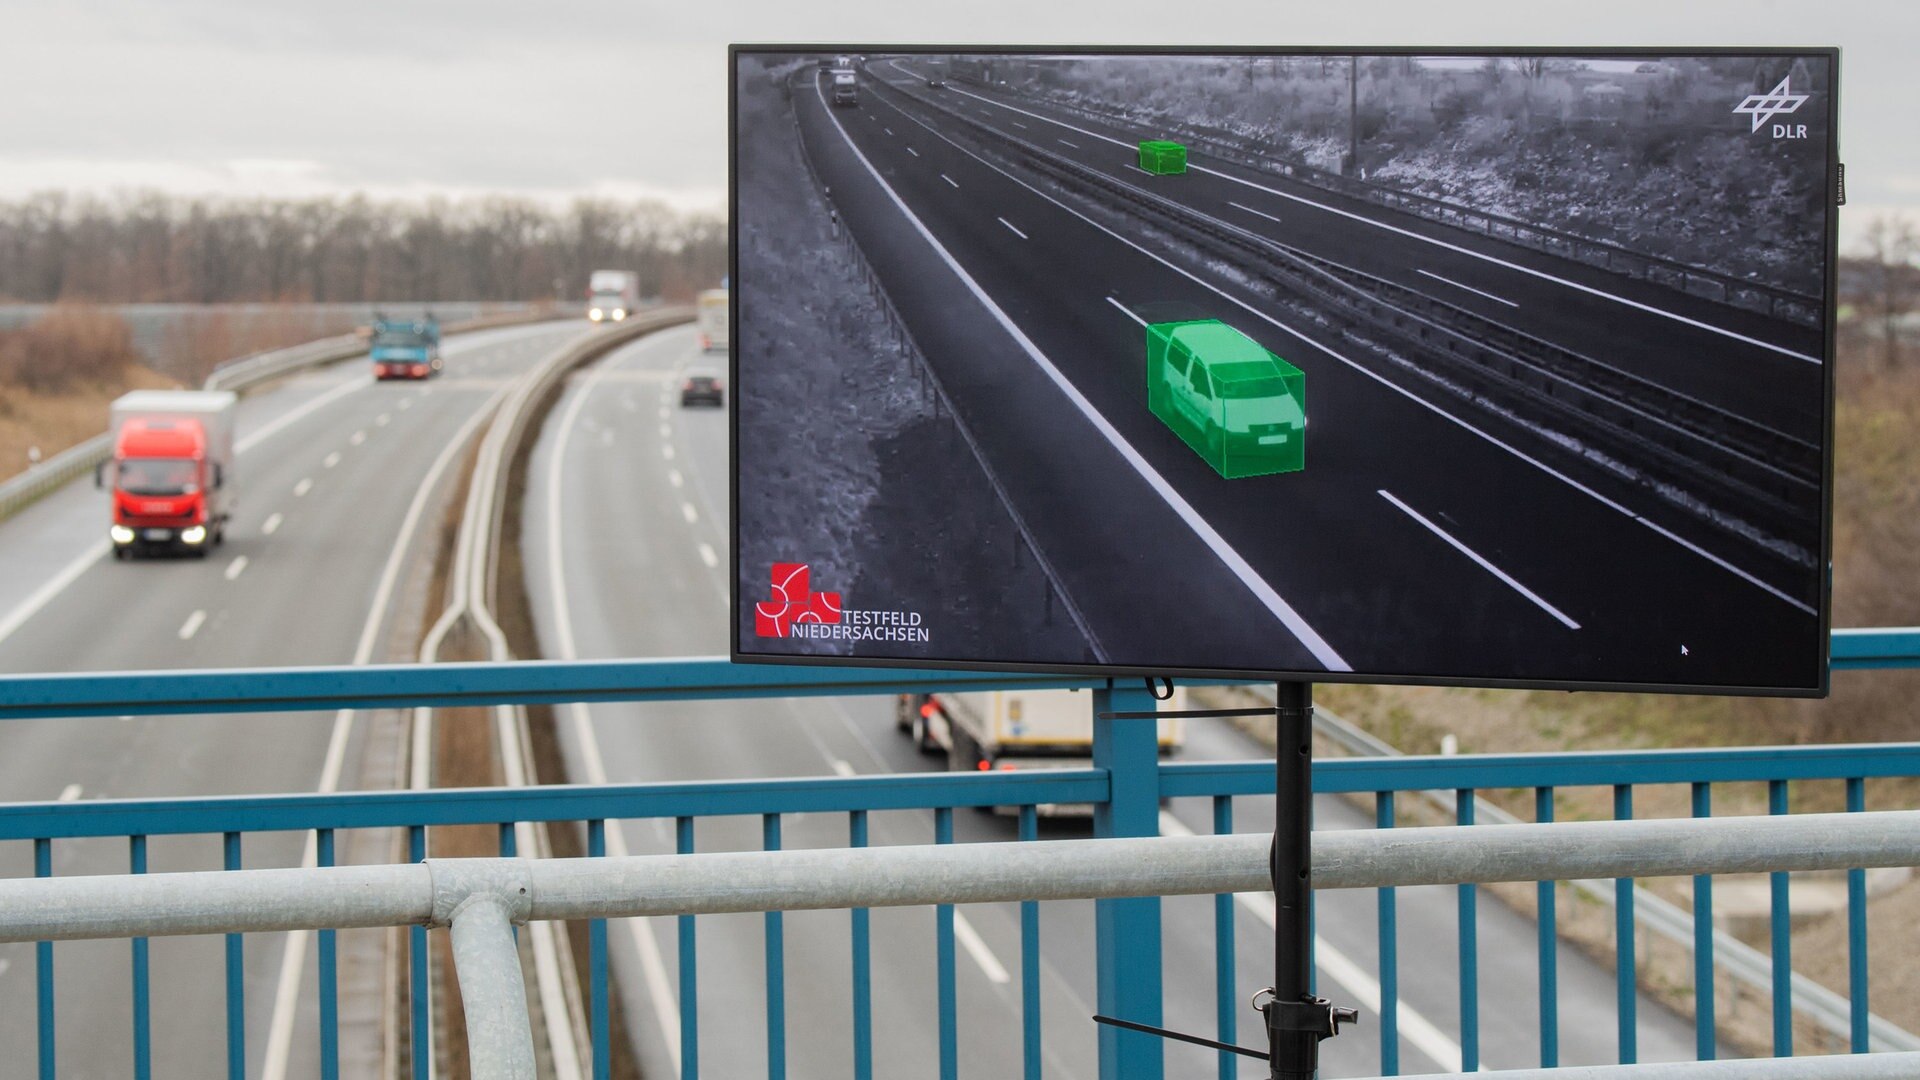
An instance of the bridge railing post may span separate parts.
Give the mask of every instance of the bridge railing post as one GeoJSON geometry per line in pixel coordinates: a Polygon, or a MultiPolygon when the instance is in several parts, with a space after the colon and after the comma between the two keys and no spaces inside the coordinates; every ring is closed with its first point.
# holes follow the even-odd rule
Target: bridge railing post
{"type": "MultiPolygon", "coordinates": [[[[1095,806],[1095,836],[1102,837],[1158,836],[1160,809],[1157,722],[1144,719],[1113,719],[1110,714],[1152,711],[1155,698],[1144,688],[1122,689],[1111,684],[1092,693],[1094,765],[1110,774],[1109,800],[1095,806]]],[[[1158,898],[1096,900],[1097,1007],[1102,1014],[1155,1026],[1162,1024],[1161,906],[1158,898]]],[[[1164,1073],[1163,1041],[1152,1035],[1101,1025],[1098,1034],[1100,1080],[1162,1080],[1164,1073]]]]}

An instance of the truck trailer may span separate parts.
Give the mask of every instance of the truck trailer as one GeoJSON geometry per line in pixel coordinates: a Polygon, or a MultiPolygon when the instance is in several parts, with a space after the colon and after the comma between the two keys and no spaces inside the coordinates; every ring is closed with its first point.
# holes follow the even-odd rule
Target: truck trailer
{"type": "Polygon", "coordinates": [[[221,544],[238,495],[234,432],[238,397],[231,392],[140,390],[119,397],[110,407],[111,457],[96,471],[96,485],[111,492],[109,536],[117,559],[153,551],[183,552],[203,558],[214,545],[221,544]]]}
{"type": "Polygon", "coordinates": [[[638,287],[638,276],[635,272],[616,270],[594,270],[590,276],[588,295],[588,317],[592,322],[622,321],[636,310],[639,304],[638,287]]]}
{"type": "Polygon", "coordinates": [[[702,350],[709,352],[725,352],[729,350],[730,332],[729,291],[725,289],[712,289],[701,292],[697,298],[698,325],[702,350]]]}
{"type": "MultiPolygon", "coordinates": [[[[1090,695],[1070,690],[1035,690],[900,695],[897,704],[897,724],[924,754],[945,754],[950,771],[1006,771],[1036,769],[1091,768],[1093,727],[1090,695]]],[[[1157,720],[1159,753],[1172,756],[1184,744],[1183,722],[1176,716],[1157,720]]],[[[1048,816],[1087,815],[1093,810],[1088,804],[1041,804],[1036,812],[1048,816]]],[[[1168,711],[1187,710],[1185,689],[1177,688],[1165,706],[1168,711]]],[[[998,811],[1011,812],[1011,807],[995,807],[998,811]]]]}

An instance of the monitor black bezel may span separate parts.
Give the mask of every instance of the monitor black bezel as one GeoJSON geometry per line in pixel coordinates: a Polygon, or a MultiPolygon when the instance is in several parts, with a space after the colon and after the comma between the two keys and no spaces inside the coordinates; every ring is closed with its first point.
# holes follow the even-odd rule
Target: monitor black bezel
{"type": "Polygon", "coordinates": [[[745,55],[883,54],[956,55],[1093,55],[1273,57],[1337,56],[1642,58],[1701,57],[1821,57],[1828,61],[1827,160],[1825,311],[1823,343],[1824,431],[1820,529],[1817,682],[1810,686],[1754,686],[1616,681],[1473,678],[1345,672],[1004,662],[752,652],[742,650],[739,546],[739,361],[738,354],[740,306],[730,297],[728,370],[736,405],[729,412],[729,656],[734,663],[1068,675],[1098,678],[1162,676],[1237,681],[1294,681],[1372,685],[1400,685],[1583,692],[1611,692],[1798,698],[1825,698],[1831,686],[1832,554],[1838,262],[1840,51],[1839,47],[1627,46],[1223,46],[927,44],[814,42],[729,44],[727,70],[729,283],[739,282],[738,62],[745,55]]]}

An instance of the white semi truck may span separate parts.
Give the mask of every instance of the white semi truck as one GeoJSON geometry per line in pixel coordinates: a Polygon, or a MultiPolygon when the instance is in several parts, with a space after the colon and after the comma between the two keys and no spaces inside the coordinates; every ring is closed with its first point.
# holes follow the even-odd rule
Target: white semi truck
{"type": "MultiPolygon", "coordinates": [[[[902,695],[898,701],[897,724],[924,754],[946,754],[950,771],[1004,771],[1050,768],[1086,768],[1091,766],[1093,726],[1091,693],[1067,690],[1000,691],[902,695]]],[[[1175,716],[1156,721],[1160,754],[1172,755],[1180,749],[1184,735],[1182,721],[1175,716]]],[[[1089,804],[1043,804],[1037,808],[1041,815],[1083,815],[1092,812],[1089,804]]],[[[1172,698],[1161,706],[1166,712],[1187,710],[1185,690],[1177,687],[1172,698]]]]}
{"type": "Polygon", "coordinates": [[[639,304],[638,275],[630,271],[612,270],[594,270],[590,277],[588,295],[588,317],[592,322],[622,321],[636,310],[639,304]]]}

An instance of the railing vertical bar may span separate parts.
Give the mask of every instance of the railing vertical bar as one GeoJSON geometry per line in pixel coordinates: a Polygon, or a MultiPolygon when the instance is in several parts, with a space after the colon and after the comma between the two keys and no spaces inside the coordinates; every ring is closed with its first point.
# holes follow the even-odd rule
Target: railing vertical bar
{"type": "MultiPolygon", "coordinates": [[[[1557,883],[1553,881],[1536,882],[1537,929],[1538,1003],[1540,1050],[1541,1068],[1557,1068],[1559,1063],[1558,990],[1557,883]]],[[[1535,788],[1535,820],[1541,824],[1555,821],[1555,789],[1549,785],[1535,788]]]]}
{"type": "Polygon", "coordinates": [[[515,824],[511,822],[503,822],[498,825],[498,843],[500,856],[504,858],[517,858],[517,840],[515,824]]]}
{"type": "MultiPolygon", "coordinates": [[[[1380,995],[1380,1022],[1379,1049],[1381,1074],[1385,1076],[1399,1075],[1397,936],[1397,892],[1392,886],[1376,889],[1380,995]]],[[[1395,828],[1395,804],[1393,791],[1375,792],[1377,829],[1395,828]]],[[[1221,1063],[1222,1080],[1231,1076],[1227,1069],[1230,1058],[1223,1052],[1221,1063]]]]}
{"type": "MultiPolygon", "coordinates": [[[[1040,986],[1040,931],[1038,902],[1025,900],[1020,906],[1023,1045],[1023,1080],[1040,1080],[1042,1073],[1042,1041],[1040,986]]],[[[1037,841],[1037,808],[1031,804],[1019,806],[1018,834],[1020,841],[1037,841]]]]}
{"type": "MultiPolygon", "coordinates": [[[[1770,874],[1771,896],[1771,943],[1773,1052],[1775,1057],[1790,1057],[1793,1053],[1791,994],[1791,939],[1790,880],[1788,872],[1777,871],[1770,874]]],[[[1785,780],[1771,780],[1769,784],[1769,812],[1775,816],[1789,813],[1789,787],[1785,780]]]]}
{"type": "MultiPolygon", "coordinates": [[[[1696,1058],[1707,1062],[1717,1057],[1717,1024],[1715,1002],[1715,980],[1713,902],[1713,880],[1711,875],[1694,875],[1693,880],[1693,906],[1696,1058]]],[[[1691,785],[1692,817],[1711,818],[1711,783],[1695,782],[1691,785]]]]}
{"type": "MultiPolygon", "coordinates": [[[[1477,889],[1472,883],[1457,886],[1457,917],[1459,950],[1460,1040],[1462,1059],[1461,1070],[1465,1072],[1479,1071],[1477,923],[1477,889]]],[[[1470,826],[1474,824],[1475,793],[1473,789],[1457,789],[1456,794],[1456,821],[1459,826],[1470,826]]]]}
{"type": "MultiPolygon", "coordinates": [[[[855,1080],[873,1080],[870,912],[867,908],[854,908],[851,913],[852,932],[853,1060],[855,1080]]],[[[850,847],[865,848],[869,843],[869,826],[867,810],[851,811],[849,818],[850,847]]]]}
{"type": "MultiPolygon", "coordinates": [[[[1870,1051],[1868,1019],[1870,1014],[1869,997],[1868,940],[1866,874],[1864,869],[1856,868],[1848,871],[1848,920],[1850,1011],[1850,1051],[1861,1055],[1870,1051]]],[[[1865,812],[1864,778],[1847,778],[1846,783],[1846,808],[1848,812],[1865,812]]]]}
{"type": "MultiPolygon", "coordinates": [[[[149,1080],[151,1073],[150,982],[148,938],[140,937],[132,939],[132,1012],[134,1077],[138,1080],[149,1080]]],[[[129,872],[139,876],[147,873],[148,855],[147,836],[137,834],[129,837],[129,872]]]]}
{"type": "MultiPolygon", "coordinates": [[[[941,1080],[957,1080],[957,981],[955,947],[955,907],[949,903],[936,906],[936,950],[937,972],[939,1067],[941,1080]]],[[[953,813],[950,807],[935,808],[935,844],[950,844],[953,840],[953,813]]]]}
{"type": "MultiPolygon", "coordinates": [[[[323,1080],[339,1080],[339,1066],[337,960],[336,930],[324,929],[317,933],[318,965],[319,1027],[320,1075],[323,1080]]],[[[332,828],[316,829],[316,864],[321,867],[333,867],[336,861],[335,834],[332,828]]]]}
{"type": "MultiPolygon", "coordinates": [[[[1622,1064],[1634,1064],[1637,1060],[1637,982],[1634,907],[1634,881],[1630,878],[1617,878],[1614,883],[1615,894],[1616,971],[1618,1060],[1622,1064]]],[[[1633,816],[1633,790],[1630,784],[1615,784],[1613,790],[1614,816],[1616,820],[1630,820],[1633,816]]]]}
{"type": "MultiPolygon", "coordinates": [[[[53,942],[49,941],[36,942],[37,1037],[39,1073],[41,1080],[53,1080],[56,1076],[56,1043],[53,942]]],[[[52,876],[52,838],[35,838],[34,843],[35,877],[47,878],[52,876]]]]}
{"type": "MultiPolygon", "coordinates": [[[[608,974],[607,925],[605,919],[590,919],[589,924],[589,973],[590,1027],[592,1050],[592,1067],[595,1080],[611,1080],[610,994],[608,974]]],[[[590,819],[588,823],[587,855],[593,859],[606,856],[606,823],[604,819],[590,819]]]]}
{"type": "MultiPolygon", "coordinates": [[[[783,923],[781,912],[769,911],[764,914],[765,934],[765,961],[767,984],[767,1039],[769,1080],[784,1080],[786,1072],[785,1030],[784,957],[783,923]]],[[[781,845],[781,816],[776,813],[763,814],[763,849],[770,851],[779,850],[781,845]]]]}
{"type": "MultiPolygon", "coordinates": [[[[678,970],[680,1009],[681,1080],[698,1080],[698,1046],[697,946],[695,916],[683,915],[678,918],[678,970]]],[[[695,849],[694,817],[680,815],[676,820],[676,851],[680,854],[692,854],[695,849]]]]}
{"type": "MultiPolygon", "coordinates": [[[[245,1080],[246,1059],[245,1052],[245,1003],[243,934],[226,934],[225,940],[226,1006],[228,1073],[231,1080],[245,1080]]],[[[224,869],[230,871],[242,869],[241,832],[229,831],[223,834],[224,869]]]]}
{"type": "MultiPolygon", "coordinates": [[[[415,1080],[429,1080],[433,1055],[428,958],[428,934],[425,926],[413,926],[409,932],[409,1006],[410,1028],[409,1040],[411,1073],[415,1080]]],[[[427,856],[427,836],[425,827],[416,825],[408,828],[409,861],[423,862],[427,856]]]]}
{"type": "MultiPolygon", "coordinates": [[[[1236,985],[1235,899],[1231,893],[1214,895],[1215,946],[1216,950],[1216,1040],[1234,1045],[1237,1039],[1238,995],[1236,985]]],[[[1213,830],[1216,835],[1230,835],[1233,831],[1233,811],[1232,796],[1213,797],[1213,830]]],[[[1233,1080],[1238,1070],[1237,1055],[1227,1051],[1218,1051],[1218,1080],[1233,1080]]]]}

